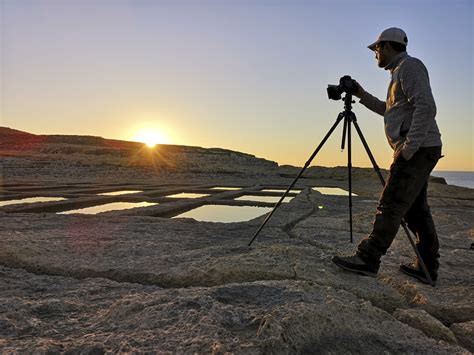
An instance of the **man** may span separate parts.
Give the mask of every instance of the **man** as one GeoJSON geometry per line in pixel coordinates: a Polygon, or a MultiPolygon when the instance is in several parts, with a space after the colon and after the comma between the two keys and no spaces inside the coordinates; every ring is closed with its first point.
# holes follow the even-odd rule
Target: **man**
{"type": "MultiPolygon", "coordinates": [[[[390,168],[390,173],[379,201],[372,232],[359,243],[355,256],[335,256],[332,262],[346,270],[368,276],[377,276],[381,258],[390,246],[400,226],[403,217],[407,223],[409,228],[417,237],[417,247],[434,283],[438,276],[439,243],[434,224],[427,201],[427,187],[430,174],[441,156],[441,144],[440,134],[435,120],[436,108],[430,86],[427,70],[421,61],[408,55],[406,51],[408,40],[404,31],[398,28],[389,28],[381,33],[376,42],[367,47],[375,52],[379,67],[390,71],[391,77],[386,102],[381,101],[368,93],[357,83],[357,91],[354,95],[360,98],[360,102],[368,108],[384,117],[385,131],[389,144],[394,150],[393,162],[390,168]]],[[[417,260],[411,264],[401,265],[400,271],[427,283],[429,282],[417,260]]]]}

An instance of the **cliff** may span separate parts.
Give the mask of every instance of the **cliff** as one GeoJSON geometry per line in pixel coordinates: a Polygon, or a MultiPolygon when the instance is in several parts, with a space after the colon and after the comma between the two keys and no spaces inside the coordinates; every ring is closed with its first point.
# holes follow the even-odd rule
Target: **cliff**
{"type": "Polygon", "coordinates": [[[14,178],[31,177],[32,173],[46,176],[52,174],[51,178],[58,177],[54,173],[59,174],[64,178],[70,177],[96,179],[105,178],[100,172],[119,170],[135,176],[148,176],[173,172],[180,173],[265,173],[278,167],[277,163],[248,154],[220,148],[207,148],[177,145],[158,145],[153,148],[148,148],[142,143],[115,140],[92,136],[60,135],[37,135],[0,126],[0,154],[6,174],[6,178],[14,178]]]}

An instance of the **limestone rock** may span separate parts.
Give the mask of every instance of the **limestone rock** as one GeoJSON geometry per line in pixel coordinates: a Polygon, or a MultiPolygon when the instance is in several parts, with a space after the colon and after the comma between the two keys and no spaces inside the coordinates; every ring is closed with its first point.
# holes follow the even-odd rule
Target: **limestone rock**
{"type": "Polygon", "coordinates": [[[90,136],[36,135],[0,126],[0,156],[9,157],[6,163],[15,165],[15,169],[5,169],[6,177],[11,178],[26,177],[26,174],[38,173],[39,168],[42,176],[54,174],[62,170],[63,176],[74,176],[94,175],[109,168],[121,170],[128,175],[135,170],[135,177],[139,176],[138,171],[150,175],[155,175],[157,171],[179,171],[189,173],[205,173],[209,172],[218,173],[267,173],[277,168],[277,163],[248,154],[219,148],[205,148],[188,146],[168,145],[160,145],[153,149],[144,149],[143,143],[122,141],[90,136]]]}
{"type": "Polygon", "coordinates": [[[99,278],[77,279],[30,274],[24,271],[0,267],[0,301],[3,306],[2,317],[17,329],[17,334],[2,332],[1,351],[28,352],[32,349],[40,349],[45,352],[81,352],[85,353],[124,352],[220,353],[281,354],[326,352],[345,353],[359,348],[374,353],[389,352],[398,353],[417,352],[439,354],[445,353],[462,354],[463,348],[438,342],[417,331],[411,332],[386,312],[348,292],[306,281],[257,281],[211,287],[198,287],[165,289],[154,286],[116,282],[99,278]]]}
{"type": "Polygon", "coordinates": [[[433,317],[425,311],[421,309],[398,309],[394,312],[393,316],[400,321],[412,327],[420,330],[426,335],[432,338],[446,341],[453,344],[457,343],[454,335],[450,329],[443,325],[440,321],[433,317]]]}
{"type": "Polygon", "coordinates": [[[474,321],[471,321],[463,323],[456,323],[451,325],[450,329],[456,337],[459,344],[467,349],[472,352],[474,352],[474,321]]]}
{"type": "Polygon", "coordinates": [[[377,278],[367,278],[341,270],[330,261],[334,254],[353,253],[356,243],[370,231],[381,186],[372,169],[354,168],[353,189],[353,243],[349,242],[348,196],[326,195],[311,189],[316,186],[347,188],[347,167],[328,168],[312,166],[294,187],[301,190],[292,201],[281,205],[251,247],[247,245],[265,217],[234,223],[200,222],[190,218],[172,218],[180,213],[205,205],[274,207],[273,203],[235,200],[241,195],[281,196],[279,192],[263,192],[262,189],[286,189],[300,170],[296,167],[278,167],[274,163],[245,154],[221,149],[175,146],[161,147],[161,158],[136,150],[142,146],[136,143],[105,140],[99,137],[37,136],[12,130],[0,129],[0,200],[39,196],[64,197],[68,200],[0,207],[0,353],[211,353],[215,354],[387,353],[465,354],[472,346],[472,323],[474,319],[474,263],[470,246],[474,239],[474,190],[436,183],[429,186],[430,202],[440,240],[441,265],[438,282],[434,289],[398,272],[400,263],[414,259],[414,253],[403,231],[399,232],[382,262],[377,278]],[[92,215],[59,215],[58,211],[113,202],[143,202],[157,203],[152,206],[92,215]],[[174,200],[165,196],[182,192],[206,193],[203,198],[174,200]],[[97,193],[123,189],[143,191],[131,195],[99,197],[97,193]],[[213,190],[214,186],[241,187],[239,191],[223,192],[213,190]]]}

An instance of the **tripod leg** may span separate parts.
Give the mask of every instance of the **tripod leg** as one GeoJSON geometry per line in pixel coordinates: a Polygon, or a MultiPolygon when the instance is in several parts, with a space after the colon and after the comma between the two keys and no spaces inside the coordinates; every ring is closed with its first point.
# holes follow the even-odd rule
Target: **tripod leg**
{"type": "MultiPolygon", "coordinates": [[[[421,267],[425,275],[431,286],[435,287],[435,285],[422,258],[410,233],[406,224],[406,223],[402,218],[401,224],[419,261],[421,267]]],[[[383,185],[385,185],[385,181],[375,160],[365,139],[360,128],[357,123],[357,121],[353,121],[354,125],[357,131],[363,145],[368,155],[377,174],[383,185]]]]}
{"type": "Polygon", "coordinates": [[[353,123],[355,127],[363,145],[365,149],[374,168],[374,169],[378,176],[383,186],[384,184],[385,186],[385,181],[380,171],[380,169],[375,160],[375,159],[372,154],[368,145],[356,120],[354,120],[353,123]]]}
{"type": "Polygon", "coordinates": [[[280,199],[275,205],[273,209],[263,222],[247,246],[251,246],[251,245],[265,225],[270,219],[276,210],[280,205],[286,196],[296,183],[303,173],[307,168],[316,155],[320,150],[337,126],[344,117],[344,112],[340,112],[335,122],[321,142],[312,154],[299,173],[280,199]]]}
{"type": "Polygon", "coordinates": [[[349,197],[349,204],[350,226],[350,243],[353,243],[353,225],[352,220],[353,222],[352,211],[352,173],[351,140],[351,121],[347,119],[347,131],[348,153],[348,175],[349,197]]]}
{"type": "Polygon", "coordinates": [[[347,117],[346,117],[343,124],[342,143],[341,141],[341,150],[344,150],[345,146],[346,134],[348,123],[349,125],[348,121],[347,117]]]}

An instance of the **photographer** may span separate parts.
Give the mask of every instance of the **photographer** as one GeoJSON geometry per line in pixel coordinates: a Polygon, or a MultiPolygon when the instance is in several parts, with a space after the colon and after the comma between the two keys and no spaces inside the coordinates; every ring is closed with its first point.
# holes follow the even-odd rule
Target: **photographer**
{"type": "MultiPolygon", "coordinates": [[[[417,237],[416,245],[433,281],[437,280],[439,264],[439,244],[434,224],[427,201],[427,189],[429,176],[441,156],[441,144],[440,134],[435,120],[436,108],[431,89],[427,70],[421,61],[407,54],[406,47],[408,40],[404,31],[397,28],[389,28],[381,33],[376,42],[367,47],[375,52],[379,67],[390,71],[391,76],[386,103],[367,93],[356,81],[357,91],[353,94],[360,98],[360,102],[368,108],[384,117],[385,131],[389,143],[394,151],[393,162],[390,168],[390,173],[379,201],[372,232],[360,242],[354,255],[350,256],[335,256],[333,260],[335,264],[349,271],[368,276],[377,276],[381,258],[390,246],[399,228],[403,217],[407,223],[409,228],[417,237]]],[[[416,259],[414,263],[400,266],[401,271],[426,283],[429,282],[416,259]]]]}

